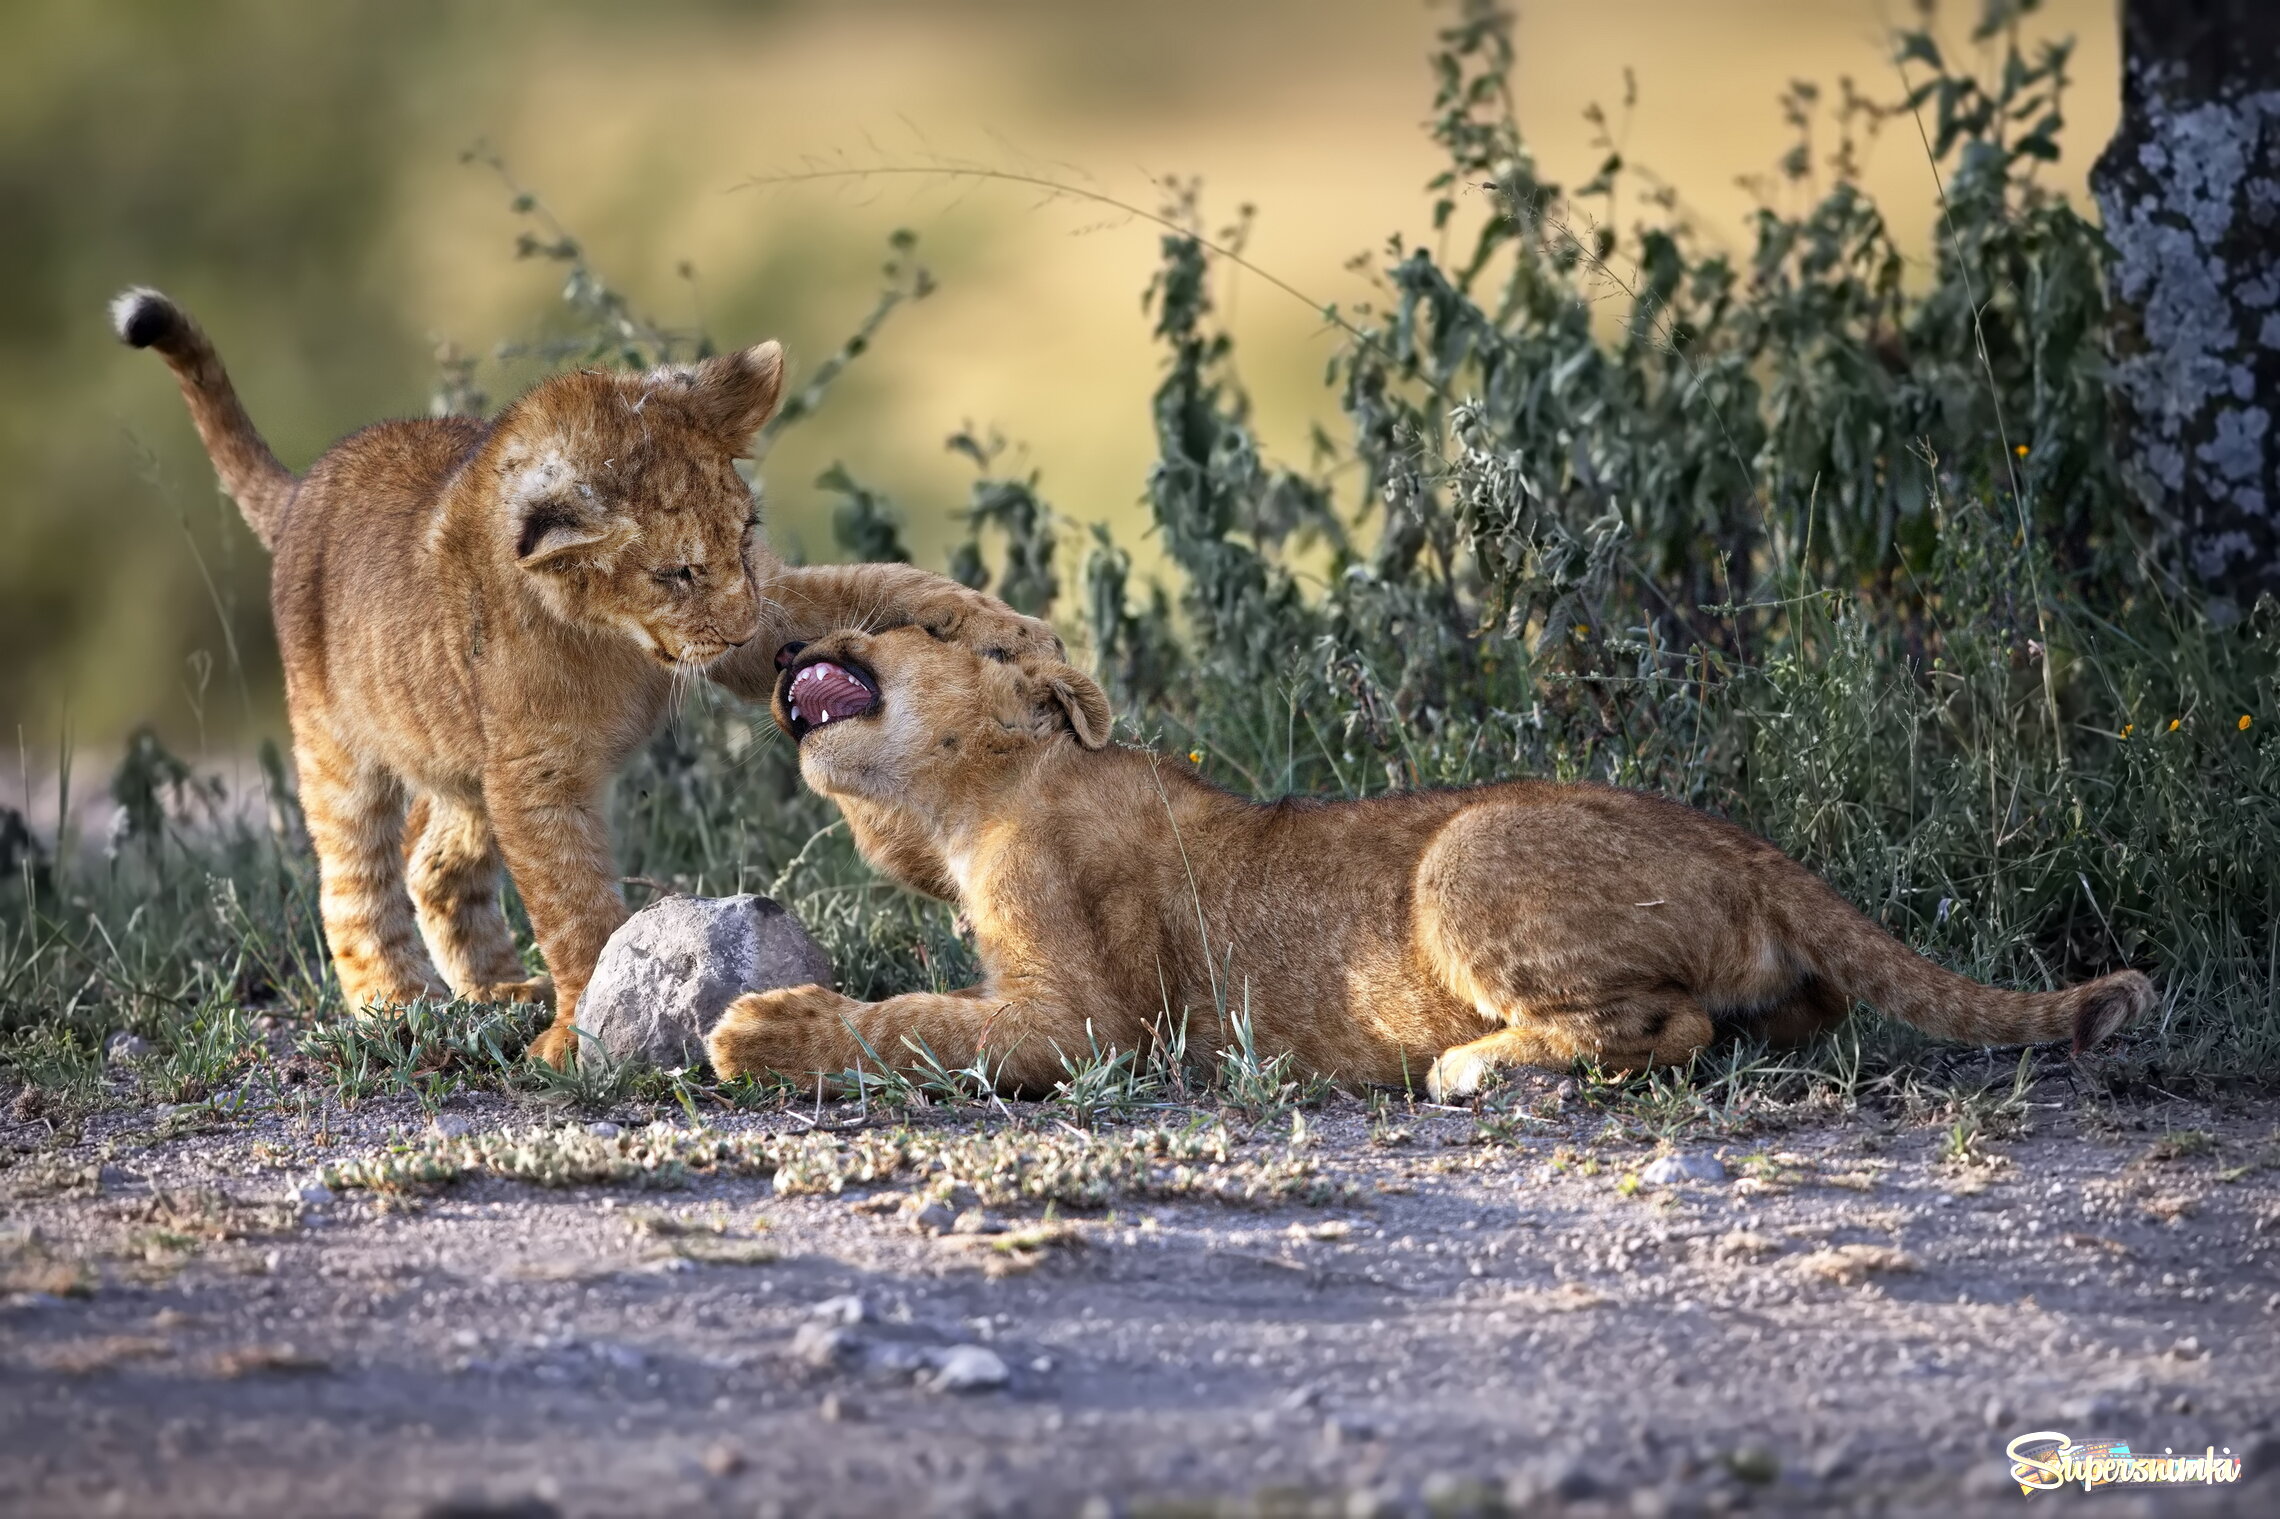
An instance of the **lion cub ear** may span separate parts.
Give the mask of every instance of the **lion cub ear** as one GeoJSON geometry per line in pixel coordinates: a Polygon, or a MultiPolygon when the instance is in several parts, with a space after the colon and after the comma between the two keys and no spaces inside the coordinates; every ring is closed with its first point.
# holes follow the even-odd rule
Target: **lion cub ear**
{"type": "Polygon", "coordinates": [[[701,424],[740,456],[750,447],[757,432],[775,414],[780,403],[783,379],[782,347],[772,339],[746,349],[719,355],[696,364],[688,373],[689,401],[701,424]]]}
{"type": "Polygon", "coordinates": [[[1113,728],[1113,712],[1103,689],[1090,677],[1070,666],[1059,664],[1045,664],[1038,669],[1035,676],[1043,695],[1059,706],[1080,744],[1087,749],[1100,749],[1109,742],[1113,728]]]}
{"type": "Polygon", "coordinates": [[[518,566],[530,571],[557,570],[601,556],[627,536],[624,524],[598,514],[583,513],[557,499],[543,498],[521,504],[516,523],[515,555],[518,566]]]}

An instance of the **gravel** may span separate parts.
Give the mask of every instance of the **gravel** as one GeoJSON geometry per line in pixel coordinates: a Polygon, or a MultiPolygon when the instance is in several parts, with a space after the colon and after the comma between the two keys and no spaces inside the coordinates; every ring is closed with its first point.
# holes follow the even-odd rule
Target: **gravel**
{"type": "MultiPolygon", "coordinates": [[[[1724,1184],[1637,1185],[1659,1157],[1584,1096],[1522,1130],[1419,1104],[1397,1126],[1344,1094],[1306,1115],[1321,1203],[1118,1195],[1091,1209],[991,1201],[1007,1234],[918,1233],[909,1222],[929,1201],[913,1179],[779,1193],[766,1175],[686,1176],[679,1187],[541,1186],[484,1175],[430,1192],[313,1194],[313,1174],[428,1140],[429,1115],[399,1098],[157,1127],[148,1113],[100,1113],[73,1132],[25,1122],[0,1131],[0,1513],[461,1513],[1022,1516],[1231,1512],[1550,1513],[2012,1513],[2002,1445],[2037,1428],[2155,1449],[2248,1451],[2250,1478],[2280,1470],[2280,1101],[2064,1103],[1965,1167],[1943,1157],[1943,1127],[1870,1116],[1687,1136],[1679,1155],[1724,1158],[1724,1184]]],[[[2242,1488],[2101,1496],[2117,1512],[2270,1514],[2280,1497],[2242,1488]]],[[[572,1121],[537,1104],[472,1093],[450,1106],[483,1136],[572,1121]]],[[[1284,1155],[1288,1118],[1233,1130],[1239,1159],[1284,1155]]],[[[715,1118],[722,1134],[805,1131],[806,1111],[715,1118]]],[[[1004,1127],[995,1105],[918,1119],[985,1133],[1004,1127]]],[[[849,1107],[824,1114],[847,1144],[881,1127],[849,1107]]],[[[629,1102],[610,1114],[629,1146],[658,1114],[629,1102]]],[[[1066,1135],[1054,1109],[1011,1105],[1038,1136],[1066,1135]]]]}

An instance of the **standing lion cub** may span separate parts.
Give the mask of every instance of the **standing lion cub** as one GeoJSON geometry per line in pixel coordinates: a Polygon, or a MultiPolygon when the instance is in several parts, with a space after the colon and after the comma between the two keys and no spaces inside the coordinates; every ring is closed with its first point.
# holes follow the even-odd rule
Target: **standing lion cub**
{"type": "Polygon", "coordinates": [[[775,691],[775,718],[797,740],[804,779],[842,805],[865,857],[914,888],[957,900],[972,920],[987,980],[967,990],[862,1003],[816,986],[750,994],[733,1003],[707,1041],[718,1074],[839,1072],[879,1060],[914,1069],[920,1049],[951,1068],[984,1056],[1005,1086],[1039,1090],[1063,1075],[1062,1054],[1145,1046],[1168,1017],[1208,1052],[1229,1037],[1216,1010],[1250,1008],[1261,1052],[1291,1051],[1310,1070],[1350,1081],[1391,1084],[1421,1075],[1436,1099],[1466,1097],[1499,1065],[1565,1066],[1581,1056],[1622,1068],[1686,1061],[1729,1022],[1795,1041],[1842,1017],[1857,998],[1941,1037],[1991,1045],[2069,1039],[2082,1050],[2147,1011],[2155,995],[2145,976],[2127,970],[2059,992],[1991,990],[1915,955],[1770,844],[1698,811],[1636,792],[1531,781],[1340,802],[1255,803],[1222,792],[1152,752],[1108,745],[1111,711],[1095,682],[1047,656],[998,665],[908,631],[842,632],[793,652],[775,691]]]}
{"type": "Polygon", "coordinates": [[[559,1065],[574,1051],[574,1009],[604,944],[625,916],[600,803],[608,781],[663,717],[677,677],[704,674],[749,700],[767,693],[783,643],[828,627],[914,625],[1001,657],[1058,651],[1051,629],[949,580],[893,564],[787,570],[757,537],[758,504],[733,465],[778,405],[783,363],[775,342],[644,375],[584,369],[547,379],[487,421],[456,417],[379,423],[343,439],[296,479],[257,434],[204,332],[162,294],[132,290],[111,311],[122,341],[159,352],[175,375],[222,484],[273,556],[272,597],[302,802],[319,861],[321,920],[347,1002],[356,1011],[455,992],[484,1000],[555,1000],[557,1017],[532,1052],[559,1065]],[[553,981],[526,977],[500,908],[502,854],[526,907],[553,981]]]}

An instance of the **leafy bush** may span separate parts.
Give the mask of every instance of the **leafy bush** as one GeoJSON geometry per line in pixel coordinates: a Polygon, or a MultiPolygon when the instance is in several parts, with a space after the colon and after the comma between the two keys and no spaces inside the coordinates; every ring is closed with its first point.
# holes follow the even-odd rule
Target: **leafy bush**
{"type": "MultiPolygon", "coordinates": [[[[2280,610],[2213,628],[2115,484],[2101,385],[2102,240],[2036,173],[2059,151],[2067,50],[2021,51],[2016,4],[1991,4],[1976,37],[1994,61],[1985,81],[1950,64],[1928,30],[1897,39],[1911,94],[1892,104],[1795,87],[1782,103],[1800,138],[1777,172],[1806,210],[1761,209],[1746,262],[1708,248],[1651,178],[1614,152],[1572,193],[1542,180],[1511,111],[1511,25],[1489,0],[1468,0],[1435,54],[1436,215],[1458,255],[1390,244],[1364,304],[1324,312],[1340,336],[1327,373],[1347,426],[1300,469],[1264,457],[1211,294],[1245,227],[1207,236],[1192,186],[1154,219],[1167,230],[1148,304],[1165,353],[1147,498],[1175,583],[1140,587],[1112,536],[1056,517],[1035,478],[1001,478],[995,438],[953,438],[979,471],[953,572],[1080,632],[1134,727],[1243,791],[1351,794],[1531,774],[1653,788],[1738,819],[1807,862],[1910,943],[1974,976],[2034,987],[2129,963],[2152,969],[2166,992],[2163,1019],[2127,1046],[2136,1060],[2186,1074],[2266,1073],[2280,1056],[2280,846],[2280,610]],[[1852,169],[1863,134],[1919,123],[1947,201],[1929,266],[1916,278],[1852,169]],[[1646,212],[1625,222],[1621,188],[1642,181],[1646,212]]],[[[310,866],[277,776],[271,813],[190,829],[170,798],[205,794],[145,744],[120,782],[126,842],[97,867],[1,818],[0,1028],[14,1074],[36,1085],[88,1088],[106,1030],[136,1028],[187,1069],[225,1071],[221,1012],[248,1002],[313,1007],[328,993],[310,866]]],[[[946,912],[872,879],[763,719],[702,697],[647,747],[618,790],[618,841],[633,892],[764,890],[784,897],[819,934],[855,995],[964,983],[975,969],[946,912]]],[[[644,364],[703,344],[640,320],[524,190],[525,255],[566,262],[576,332],[558,347],[592,361],[644,364]]],[[[835,467],[841,546],[862,557],[906,558],[891,502],[835,467]]],[[[879,308],[789,410],[796,421],[899,303],[933,288],[900,235],[879,308]]],[[[1873,1024],[1874,1061],[1921,1059],[1914,1036],[1873,1024]]],[[[447,370],[439,407],[480,406],[465,362],[447,370]]]]}

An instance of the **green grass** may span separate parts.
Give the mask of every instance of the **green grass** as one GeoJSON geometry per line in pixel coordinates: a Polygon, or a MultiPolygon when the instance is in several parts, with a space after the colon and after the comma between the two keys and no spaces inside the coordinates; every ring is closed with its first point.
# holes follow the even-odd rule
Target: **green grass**
{"type": "MultiPolygon", "coordinates": [[[[1569,192],[1542,181],[1509,109],[1510,30],[1489,5],[1470,0],[1434,60],[1436,246],[1393,245],[1365,266],[1369,297],[1325,313],[1336,345],[1326,376],[1345,423],[1299,468],[1263,455],[1212,290],[1243,255],[1243,227],[1209,235],[1192,186],[1157,213],[1163,264],[1148,299],[1165,355],[1147,497],[1172,579],[1141,586],[1112,536],[1055,514],[1037,478],[999,479],[996,438],[954,438],[979,470],[954,571],[1062,622],[1144,736],[1240,791],[1346,795],[1530,774],[1649,788],[1729,816],[1775,840],[1918,949],[1976,978],[2034,988],[2135,964],[2162,988],[2159,1017],[2084,1064],[1948,1049],[1866,1014],[1801,1053],[1726,1046],[1684,1070],[1578,1087],[1628,1134],[1758,1125],[1863,1108],[1949,1123],[1968,1152],[2018,1072],[2122,1093],[2272,1077],[2280,1052],[2280,607],[2212,622],[2164,538],[2117,484],[2099,387],[2102,248],[2094,229],[2035,176],[2063,140],[2064,53],[2020,57],[2002,6],[1989,9],[1986,76],[1951,65],[1929,31],[1901,36],[1928,142],[1946,210],[1937,244],[1908,260],[1849,173],[1848,155],[1886,116],[1792,98],[1802,144],[1775,175],[1746,256],[1714,247],[1614,152],[1596,179],[1569,192]]],[[[489,1088],[589,1109],[635,1099],[688,1112],[843,1100],[867,1117],[990,1104],[986,1069],[893,1075],[876,1056],[819,1092],[633,1069],[551,1073],[520,1060],[527,1014],[456,1003],[417,1008],[394,1026],[345,1021],[316,924],[313,866],[274,750],[247,808],[143,735],[112,786],[120,823],[105,845],[42,836],[0,810],[0,1074],[21,1117],[124,1103],[244,1104],[489,1088]],[[131,1065],[104,1058],[120,1032],[150,1044],[131,1065]]],[[[771,893],[810,926],[854,996],[969,984],[978,970],[949,913],[873,878],[764,718],[703,692],[632,763],[614,798],[620,858],[636,906],[659,890],[771,893]]],[[[1317,1085],[1247,1035],[1256,987],[1228,987],[1211,1008],[1161,1009],[1168,1028],[1210,1016],[1225,1048],[1068,1049],[1051,1107],[1079,1128],[1196,1103],[1262,1122],[1315,1099],[1317,1085]]],[[[568,263],[588,362],[650,363],[695,341],[636,320],[558,227],[537,251],[568,263]]],[[[837,468],[844,547],[901,557],[895,506],[837,468]]],[[[895,305],[932,287],[899,237],[888,286],[851,359],[895,305]]],[[[465,365],[445,377],[448,401],[476,394],[465,365]]],[[[1490,1122],[1527,1129],[1490,1093],[1490,1122]]]]}

